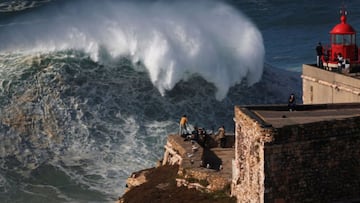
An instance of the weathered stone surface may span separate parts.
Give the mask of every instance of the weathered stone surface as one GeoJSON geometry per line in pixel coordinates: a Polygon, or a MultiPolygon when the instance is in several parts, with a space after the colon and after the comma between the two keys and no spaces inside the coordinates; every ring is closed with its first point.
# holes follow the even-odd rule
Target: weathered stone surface
{"type": "Polygon", "coordinates": [[[264,128],[260,120],[255,117],[252,117],[248,115],[246,110],[243,111],[239,108],[235,108],[235,118],[236,122],[235,133],[235,159],[233,169],[233,171],[237,171],[233,174],[232,195],[236,196],[239,202],[264,202],[264,193],[264,156],[263,151],[264,147],[264,143],[272,140],[272,128],[264,128]]]}
{"type": "MultiPolygon", "coordinates": [[[[185,182],[188,186],[187,180],[195,180],[198,182],[206,182],[205,186],[207,191],[215,191],[222,190],[231,183],[231,161],[225,161],[234,159],[234,148],[222,148],[222,150],[215,151],[216,148],[206,149],[202,148],[197,142],[184,141],[184,138],[177,135],[169,135],[167,145],[166,143],[164,156],[163,165],[168,164],[172,165],[179,163],[179,170],[178,174],[185,180],[177,183],[185,182]],[[205,167],[209,165],[209,169],[205,167]]],[[[199,186],[194,188],[200,188],[199,186]]]]}
{"type": "Polygon", "coordinates": [[[287,114],[286,107],[274,106],[249,107],[245,108],[235,107],[236,132],[235,141],[235,158],[233,169],[232,194],[236,196],[239,202],[346,202],[359,201],[360,197],[360,147],[360,118],[357,113],[360,105],[339,105],[299,106],[300,111],[287,114]],[[321,115],[322,119],[311,117],[315,115],[321,115]],[[282,112],[288,116],[278,118],[282,112]],[[320,108],[322,112],[316,111],[316,108],[320,108]]]}
{"type": "MultiPolygon", "coordinates": [[[[205,149],[196,142],[185,141],[183,137],[176,135],[169,135],[165,148],[164,156],[160,166],[156,168],[143,170],[132,174],[127,180],[127,184],[128,188],[125,194],[125,197],[128,192],[148,184],[148,181],[154,181],[147,178],[154,170],[163,170],[163,167],[178,167],[177,173],[177,177],[173,179],[177,186],[182,188],[195,189],[201,192],[210,193],[216,191],[222,191],[227,198],[224,197],[223,201],[234,202],[234,198],[227,197],[230,195],[231,171],[231,164],[234,157],[234,148],[207,148],[205,149]],[[223,191],[228,191],[228,195],[223,191]],[[208,164],[209,168],[205,168],[208,164]]],[[[159,190],[165,191],[169,190],[172,186],[169,182],[162,182],[157,184],[153,183],[155,188],[159,190]]],[[[231,147],[234,139],[230,134],[228,143],[231,147]]],[[[124,199],[120,199],[119,202],[125,201],[124,199]]]]}
{"type": "Polygon", "coordinates": [[[360,152],[359,148],[360,142],[360,117],[346,119],[327,121],[295,126],[288,126],[278,130],[278,134],[275,137],[275,142],[266,144],[264,153],[265,155],[265,175],[266,177],[265,186],[268,193],[265,194],[265,200],[270,201],[276,199],[283,199],[287,201],[298,202],[305,199],[314,202],[323,202],[348,201],[360,198],[360,152]]]}
{"type": "Polygon", "coordinates": [[[182,179],[177,178],[177,173],[180,166],[174,165],[175,166],[166,165],[151,169],[150,169],[146,176],[147,181],[139,186],[133,188],[129,191],[124,194],[116,203],[123,203],[161,202],[182,203],[186,202],[207,203],[233,203],[237,200],[228,196],[224,194],[220,195],[220,193],[212,194],[214,193],[201,192],[204,188],[201,183],[193,182],[182,179]],[[181,182],[181,184],[177,186],[177,182],[181,182]],[[187,187],[183,187],[184,184],[187,187]]]}

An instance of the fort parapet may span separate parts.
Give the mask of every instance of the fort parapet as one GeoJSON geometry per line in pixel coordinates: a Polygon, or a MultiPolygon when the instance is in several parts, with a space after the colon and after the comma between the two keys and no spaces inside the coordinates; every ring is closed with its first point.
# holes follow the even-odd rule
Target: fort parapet
{"type": "Polygon", "coordinates": [[[341,103],[360,102],[360,73],[350,73],[344,72],[340,73],[336,71],[330,71],[323,69],[310,65],[304,64],[302,72],[303,90],[303,97],[302,99],[304,104],[311,104],[334,103],[341,103]]]}
{"type": "Polygon", "coordinates": [[[235,106],[235,157],[233,164],[232,195],[237,197],[237,202],[347,202],[360,201],[360,104],[337,104],[325,105],[298,105],[297,110],[292,112],[288,111],[287,106],[278,105],[266,106],[235,106]]]}

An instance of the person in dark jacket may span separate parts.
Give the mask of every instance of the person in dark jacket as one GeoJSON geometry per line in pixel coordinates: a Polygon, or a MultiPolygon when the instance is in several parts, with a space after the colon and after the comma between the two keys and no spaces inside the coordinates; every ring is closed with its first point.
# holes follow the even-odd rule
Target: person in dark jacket
{"type": "Polygon", "coordinates": [[[288,100],[288,105],[289,111],[293,111],[296,110],[296,102],[295,95],[293,94],[291,94],[288,100]]]}
{"type": "Polygon", "coordinates": [[[323,48],[321,43],[320,41],[316,47],[317,59],[317,67],[322,67],[322,59],[321,61],[323,54],[323,48]]]}

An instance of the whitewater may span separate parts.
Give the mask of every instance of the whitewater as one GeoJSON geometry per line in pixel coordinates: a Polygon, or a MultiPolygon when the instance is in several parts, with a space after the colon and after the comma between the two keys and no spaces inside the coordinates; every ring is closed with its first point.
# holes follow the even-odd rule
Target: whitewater
{"type": "Polygon", "coordinates": [[[261,33],[257,29],[246,17],[231,7],[219,2],[205,1],[194,3],[187,1],[175,1],[167,4],[165,1],[149,2],[105,1],[77,1],[76,3],[68,2],[53,11],[48,9],[46,11],[22,16],[17,22],[7,26],[6,32],[2,32],[1,38],[6,40],[0,47],[4,51],[12,51],[29,53],[40,52],[45,53],[69,49],[82,50],[90,55],[94,61],[107,60],[98,55],[101,51],[112,59],[123,56],[128,56],[134,62],[143,62],[152,82],[163,96],[167,90],[172,89],[176,83],[196,73],[217,86],[217,99],[224,98],[229,88],[246,77],[250,85],[257,82],[261,76],[263,64],[264,50],[261,33]],[[18,23],[23,26],[13,26],[18,23]]]}
{"type": "Polygon", "coordinates": [[[177,133],[179,120],[182,114],[187,114],[191,125],[201,126],[211,131],[224,124],[228,131],[233,131],[233,105],[285,103],[290,92],[301,96],[300,73],[281,71],[265,63],[265,48],[262,34],[254,23],[238,9],[224,2],[216,1],[118,1],[114,0],[98,1],[79,1],[5,1],[0,3],[0,9],[3,18],[0,22],[0,179],[0,202],[112,202],[125,191],[125,179],[133,172],[154,166],[161,157],[167,134],[177,133]]]}

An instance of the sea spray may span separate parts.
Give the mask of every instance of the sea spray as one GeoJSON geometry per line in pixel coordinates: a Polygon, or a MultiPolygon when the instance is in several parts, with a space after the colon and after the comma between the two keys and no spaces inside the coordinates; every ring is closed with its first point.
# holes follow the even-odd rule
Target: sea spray
{"type": "Polygon", "coordinates": [[[91,58],[96,61],[105,62],[100,52],[105,50],[112,59],[124,56],[130,56],[133,61],[143,63],[153,84],[163,96],[181,80],[187,80],[192,74],[198,74],[216,86],[217,90],[216,95],[217,99],[224,99],[230,87],[246,79],[248,84],[253,84],[261,78],[263,68],[264,48],[262,36],[254,24],[239,11],[223,3],[214,1],[116,1],[107,0],[105,1],[68,1],[62,4],[39,8],[36,13],[26,13],[14,19],[12,23],[2,25],[0,52],[48,52],[65,50],[69,49],[82,50],[90,54],[91,58]]]}

